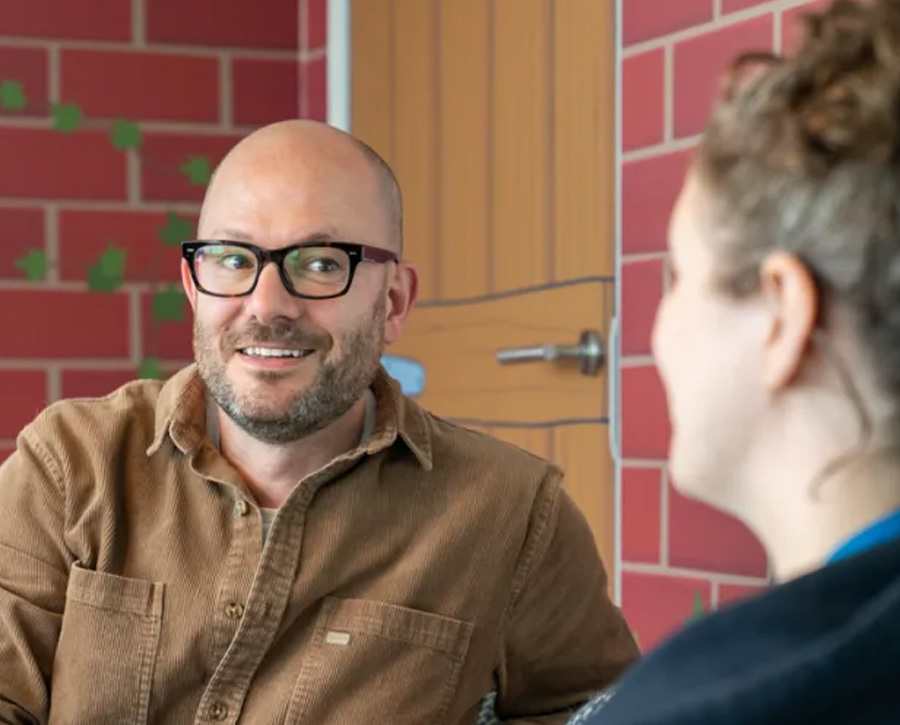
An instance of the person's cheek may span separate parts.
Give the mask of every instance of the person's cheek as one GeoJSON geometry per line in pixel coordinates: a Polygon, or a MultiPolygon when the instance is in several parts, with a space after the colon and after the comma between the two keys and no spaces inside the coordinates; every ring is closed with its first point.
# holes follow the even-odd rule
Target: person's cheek
{"type": "Polygon", "coordinates": [[[657,311],[653,327],[651,339],[651,350],[658,367],[664,376],[669,353],[668,338],[670,334],[671,324],[671,316],[672,300],[670,295],[662,299],[657,311]]]}

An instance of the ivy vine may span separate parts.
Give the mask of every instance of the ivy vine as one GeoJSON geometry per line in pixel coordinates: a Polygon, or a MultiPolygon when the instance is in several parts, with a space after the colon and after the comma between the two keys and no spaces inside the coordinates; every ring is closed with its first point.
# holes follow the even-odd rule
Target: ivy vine
{"type": "MultiPolygon", "coordinates": [[[[111,293],[120,289],[125,282],[127,251],[110,242],[106,248],[89,268],[86,279],[89,290],[99,293],[111,293]]],[[[150,308],[153,326],[185,320],[187,313],[186,297],[178,285],[159,282],[154,285],[150,308]]],[[[143,142],[143,134],[139,124],[130,120],[121,118],[113,121],[109,133],[109,141],[117,151],[140,153],[143,142]]],[[[87,119],[82,107],[74,103],[55,103],[48,106],[51,128],[59,133],[70,134],[79,130],[87,119]]],[[[26,281],[34,282],[46,281],[50,267],[45,249],[27,249],[14,263],[26,281]]],[[[165,223],[157,231],[158,240],[166,247],[176,247],[192,234],[192,223],[175,212],[167,212],[165,223]]],[[[0,79],[0,110],[19,114],[29,109],[30,102],[22,83],[14,79],[0,79]]],[[[179,166],[178,171],[193,186],[206,186],[211,179],[213,168],[209,158],[202,155],[188,155],[179,166]]],[[[140,361],[137,372],[138,377],[159,379],[165,376],[158,357],[149,354],[140,361]]],[[[152,328],[150,338],[155,341],[158,331],[152,328]]],[[[153,162],[142,156],[144,163],[153,162]]]]}

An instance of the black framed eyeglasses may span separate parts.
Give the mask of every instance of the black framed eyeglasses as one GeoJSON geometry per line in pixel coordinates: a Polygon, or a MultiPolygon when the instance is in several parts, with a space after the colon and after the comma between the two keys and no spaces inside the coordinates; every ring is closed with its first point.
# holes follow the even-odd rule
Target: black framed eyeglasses
{"type": "Polygon", "coordinates": [[[387,250],[359,243],[316,241],[269,250],[244,242],[225,240],[194,240],[182,242],[182,256],[188,262],[193,280],[199,291],[216,297],[237,297],[252,294],[257,284],[263,267],[270,262],[276,264],[281,279],[288,292],[297,297],[309,299],[326,299],[342,296],[350,289],[357,266],[362,262],[384,263],[400,261],[396,254],[387,250]]]}

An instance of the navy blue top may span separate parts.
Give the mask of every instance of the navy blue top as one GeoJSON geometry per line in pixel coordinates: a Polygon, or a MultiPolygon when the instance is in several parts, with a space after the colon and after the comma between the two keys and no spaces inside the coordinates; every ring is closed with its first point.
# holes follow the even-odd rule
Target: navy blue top
{"type": "MultiPolygon", "coordinates": [[[[879,725],[900,724],[900,539],[895,538],[855,554],[839,551],[837,560],[817,571],[777,587],[756,598],[711,615],[690,626],[641,661],[624,676],[607,703],[588,707],[571,722],[599,725],[830,725],[834,724],[879,725]]],[[[875,536],[868,529],[858,542],[874,542],[875,536]]],[[[869,527],[877,533],[884,527],[869,527]]]]}

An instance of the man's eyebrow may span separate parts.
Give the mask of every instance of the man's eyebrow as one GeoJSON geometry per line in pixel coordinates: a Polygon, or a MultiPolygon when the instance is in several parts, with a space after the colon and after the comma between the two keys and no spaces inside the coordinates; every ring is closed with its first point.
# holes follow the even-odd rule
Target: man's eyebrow
{"type": "Polygon", "coordinates": [[[252,235],[246,233],[238,230],[232,229],[225,228],[221,229],[216,229],[210,236],[211,239],[240,241],[250,241],[252,235]]]}
{"type": "Polygon", "coordinates": [[[326,230],[320,230],[308,234],[293,240],[291,244],[302,244],[312,242],[327,242],[340,241],[336,235],[326,230]]]}
{"type": "MultiPolygon", "coordinates": [[[[328,230],[317,230],[298,238],[292,239],[287,246],[312,242],[322,242],[343,241],[338,236],[328,230]]],[[[248,242],[252,241],[252,235],[236,229],[223,228],[221,229],[216,229],[210,238],[220,240],[227,240],[248,242]]]]}

